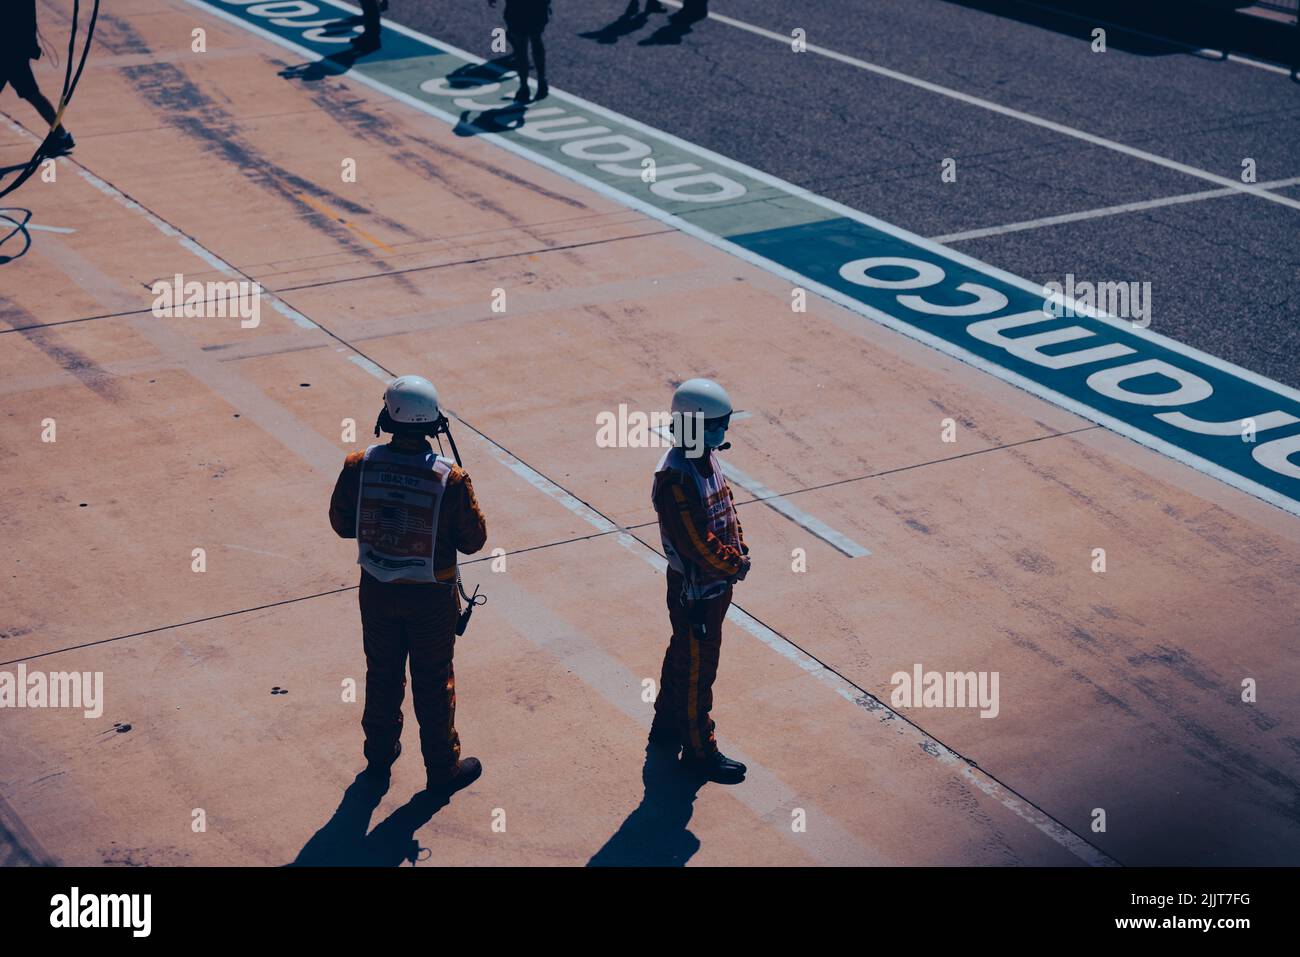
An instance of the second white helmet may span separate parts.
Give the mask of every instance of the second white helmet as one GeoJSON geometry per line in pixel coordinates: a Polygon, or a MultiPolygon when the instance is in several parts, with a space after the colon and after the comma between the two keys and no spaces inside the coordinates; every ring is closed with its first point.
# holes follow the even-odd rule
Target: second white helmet
{"type": "Polygon", "coordinates": [[[732,400],[724,388],[713,380],[705,378],[694,378],[684,382],[675,390],[671,405],[671,412],[689,415],[700,415],[706,420],[721,418],[730,415],[733,410],[732,400]]]}

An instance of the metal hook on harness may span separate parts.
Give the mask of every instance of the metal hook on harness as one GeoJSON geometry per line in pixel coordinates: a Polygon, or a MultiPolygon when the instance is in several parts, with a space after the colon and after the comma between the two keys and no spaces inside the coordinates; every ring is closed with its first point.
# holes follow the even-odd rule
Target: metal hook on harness
{"type": "Polygon", "coordinates": [[[478,594],[480,585],[476,584],[475,590],[472,596],[466,594],[462,581],[458,572],[456,579],[456,584],[460,594],[466,603],[466,607],[459,616],[456,632],[458,637],[463,635],[466,629],[475,606],[487,603],[487,596],[478,594]]]}

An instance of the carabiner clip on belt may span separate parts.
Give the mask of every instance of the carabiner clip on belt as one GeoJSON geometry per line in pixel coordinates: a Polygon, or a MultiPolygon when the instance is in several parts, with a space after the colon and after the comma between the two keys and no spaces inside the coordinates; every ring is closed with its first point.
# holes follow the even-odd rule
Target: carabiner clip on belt
{"type": "Polygon", "coordinates": [[[456,578],[456,584],[460,594],[466,603],[466,607],[460,614],[456,630],[456,636],[463,636],[466,630],[473,611],[476,605],[485,604],[488,596],[479,594],[479,585],[476,584],[475,591],[472,596],[466,594],[459,573],[456,578]]]}

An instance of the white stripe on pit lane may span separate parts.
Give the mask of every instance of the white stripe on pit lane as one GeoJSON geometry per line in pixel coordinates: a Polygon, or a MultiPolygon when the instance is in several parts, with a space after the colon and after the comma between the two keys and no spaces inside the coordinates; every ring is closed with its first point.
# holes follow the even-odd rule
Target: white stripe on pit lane
{"type": "MultiPolygon", "coordinates": [[[[767,506],[833,547],[850,558],[869,556],[871,552],[866,548],[809,513],[792,504],[785,497],[774,491],[728,461],[722,460],[723,468],[727,478],[754,496],[756,501],[767,506]]],[[[671,433],[666,427],[658,426],[652,430],[671,442],[671,433]]],[[[732,422],[742,418],[742,414],[732,414],[732,422]]]]}
{"type": "MultiPolygon", "coordinates": [[[[386,387],[390,384],[393,378],[374,362],[363,355],[355,354],[347,356],[347,360],[355,364],[384,383],[386,387]]],[[[338,351],[344,351],[345,347],[340,347],[338,351]]]]}
{"type": "MultiPolygon", "coordinates": [[[[916,725],[905,719],[882,702],[853,684],[733,603],[726,614],[728,619],[771,649],[832,690],[840,697],[876,716],[882,725],[895,732],[913,739],[920,750],[951,770],[959,770],[963,781],[996,801],[1089,866],[1119,866],[1116,861],[946,746],[928,736],[916,725]]],[[[662,575],[667,564],[664,558],[644,543],[628,535],[619,535],[619,541],[662,575]]]]}
{"type": "MultiPolygon", "coordinates": [[[[1176,195],[1155,199],[1105,207],[1031,220],[932,237],[929,241],[940,244],[947,244],[1015,232],[1136,212],[1216,198],[1239,195],[1237,190],[1223,188],[1176,195]]],[[[1263,188],[1276,189],[1300,185],[1300,176],[1258,184],[1263,188]]]]}
{"type": "MultiPolygon", "coordinates": [[[[523,588],[506,583],[509,590],[505,596],[493,595],[493,607],[521,637],[547,652],[565,670],[574,675],[616,709],[647,731],[650,723],[650,708],[641,700],[641,678],[570,623],[556,616],[523,588]]],[[[807,795],[791,790],[778,776],[732,746],[727,751],[748,767],[744,784],[728,790],[727,795],[748,807],[754,816],[774,827],[777,833],[824,866],[881,866],[893,864],[873,848],[865,847],[839,820],[812,804],[807,795]],[[790,826],[791,812],[802,807],[809,822],[807,831],[795,833],[790,826]]]]}
{"type": "Polygon", "coordinates": [[[862,557],[871,555],[870,551],[847,536],[789,502],[786,498],[775,492],[728,461],[723,461],[723,467],[727,477],[753,495],[757,501],[768,506],[829,544],[850,558],[862,557]]]}
{"type": "Polygon", "coordinates": [[[43,231],[62,234],[69,234],[77,232],[72,228],[51,226],[29,222],[25,223],[15,220],[6,215],[0,214],[0,220],[10,224],[20,230],[28,230],[43,231]]]}
{"type": "MultiPolygon", "coordinates": [[[[845,54],[808,42],[805,49],[823,57],[977,107],[1150,163],[1295,209],[1300,210],[1300,200],[1269,191],[1256,184],[1247,184],[1079,129],[1031,114],[845,54]]],[[[792,40],[790,36],[711,11],[708,18],[758,36],[777,41],[788,46],[792,40]]],[[[680,7],[678,0],[664,1],[680,7]]]]}

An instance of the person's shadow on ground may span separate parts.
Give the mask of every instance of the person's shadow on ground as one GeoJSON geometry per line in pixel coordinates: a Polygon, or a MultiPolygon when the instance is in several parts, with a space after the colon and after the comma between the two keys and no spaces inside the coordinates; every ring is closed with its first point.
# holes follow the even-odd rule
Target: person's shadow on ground
{"type": "MultiPolygon", "coordinates": [[[[344,74],[366,53],[375,51],[361,48],[356,45],[358,38],[354,38],[353,44],[319,60],[289,66],[279,71],[278,75],[287,79],[294,79],[310,82],[318,81],[326,77],[344,74]]],[[[321,29],[322,34],[329,36],[341,36],[353,32],[362,22],[361,16],[351,16],[336,20],[321,29]]]]}
{"type": "Polygon", "coordinates": [[[466,110],[461,113],[453,130],[455,135],[465,137],[489,133],[502,133],[516,130],[525,125],[527,109],[526,103],[515,103],[510,105],[480,112],[476,117],[471,110],[466,110]]]}
{"type": "Polygon", "coordinates": [[[289,66],[279,71],[278,75],[284,78],[299,80],[306,82],[315,82],[327,77],[345,74],[354,64],[361,54],[357,49],[350,47],[318,60],[289,66]]]}
{"type": "MultiPolygon", "coordinates": [[[[513,100],[500,107],[477,112],[467,109],[462,111],[453,129],[454,135],[466,137],[488,133],[500,133],[518,129],[526,123],[527,104],[513,100]]],[[[446,78],[446,84],[450,89],[463,91],[466,96],[473,97],[485,86],[517,77],[516,58],[512,53],[479,64],[469,63],[449,73],[446,78]]]]}
{"type": "Polygon", "coordinates": [[[638,41],[638,46],[667,45],[676,45],[681,43],[682,37],[692,31],[692,25],[708,17],[708,0],[686,0],[681,9],[669,16],[668,21],[649,37],[638,41]]]}
{"type": "Polygon", "coordinates": [[[418,793],[367,833],[371,816],[383,796],[382,792],[358,777],[345,791],[341,803],[329,821],[309,839],[290,866],[396,866],[408,861],[414,864],[419,858],[419,845],[413,834],[450,802],[448,796],[424,791],[418,793]]]}
{"type": "Polygon", "coordinates": [[[617,831],[589,861],[588,866],[645,866],[682,867],[700,847],[700,841],[686,828],[693,813],[693,805],[703,780],[683,772],[675,756],[651,744],[647,749],[642,775],[645,791],[640,805],[633,810],[617,831]]]}
{"type": "Polygon", "coordinates": [[[481,63],[467,63],[448,74],[446,80],[448,87],[464,91],[472,96],[476,88],[486,84],[517,76],[516,67],[517,60],[513,53],[509,53],[481,63]]]}
{"type": "Polygon", "coordinates": [[[633,0],[621,15],[614,21],[599,29],[578,34],[579,37],[592,40],[605,45],[616,44],[622,37],[640,30],[647,24],[651,10],[639,10],[639,4],[633,0]]]}

